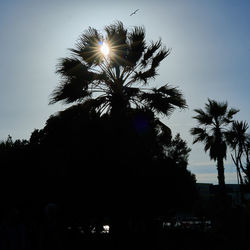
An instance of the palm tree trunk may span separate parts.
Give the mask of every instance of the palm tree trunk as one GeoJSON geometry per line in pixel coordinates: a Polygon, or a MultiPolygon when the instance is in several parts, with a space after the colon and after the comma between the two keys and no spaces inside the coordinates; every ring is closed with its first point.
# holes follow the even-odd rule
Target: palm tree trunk
{"type": "Polygon", "coordinates": [[[225,189],[225,181],[224,168],[223,157],[218,157],[217,160],[217,166],[218,176],[218,180],[219,186],[222,190],[225,189]]]}
{"type": "Polygon", "coordinates": [[[250,160],[249,159],[249,148],[246,144],[244,145],[243,146],[243,150],[246,156],[246,160],[248,164],[250,160]]]}
{"type": "MultiPolygon", "coordinates": [[[[231,157],[236,167],[237,173],[237,177],[239,178],[241,186],[242,184],[243,186],[243,179],[241,173],[241,171],[239,165],[239,157],[236,156],[236,151],[235,154],[235,159],[234,157],[231,153],[231,157]]],[[[239,182],[238,183],[239,185],[239,182]]]]}

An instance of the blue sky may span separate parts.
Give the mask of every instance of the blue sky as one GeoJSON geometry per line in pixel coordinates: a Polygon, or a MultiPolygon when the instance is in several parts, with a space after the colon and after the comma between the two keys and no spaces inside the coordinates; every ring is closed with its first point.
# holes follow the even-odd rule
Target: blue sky
{"type": "MultiPolygon", "coordinates": [[[[126,27],[145,26],[147,41],[156,40],[160,37],[166,46],[172,49],[172,53],[161,65],[158,78],[152,83],[157,86],[168,83],[179,87],[187,100],[189,107],[186,111],[176,111],[171,117],[162,119],[172,130],[175,135],[178,131],[192,149],[189,169],[196,174],[198,182],[217,182],[215,165],[204,152],[202,144],[192,145],[192,138],[189,133],[190,128],[195,125],[195,121],[191,118],[194,114],[193,109],[203,107],[208,98],[220,101],[228,101],[229,107],[235,107],[241,110],[235,119],[250,121],[249,104],[250,68],[250,32],[249,28],[250,18],[250,1],[238,0],[182,0],[148,1],[130,0],[126,1],[42,0],[8,0],[0,2],[0,118],[0,139],[6,139],[9,133],[15,139],[28,139],[32,131],[36,128],[41,129],[50,115],[67,107],[60,104],[48,105],[50,94],[60,80],[54,71],[59,58],[69,55],[67,48],[72,48],[80,34],[90,26],[102,30],[104,26],[112,23],[117,20],[122,21],[126,27]],[[140,9],[136,15],[129,16],[136,9],[140,9]]],[[[229,156],[225,163],[227,183],[236,183],[236,177],[232,163],[229,156]]]]}

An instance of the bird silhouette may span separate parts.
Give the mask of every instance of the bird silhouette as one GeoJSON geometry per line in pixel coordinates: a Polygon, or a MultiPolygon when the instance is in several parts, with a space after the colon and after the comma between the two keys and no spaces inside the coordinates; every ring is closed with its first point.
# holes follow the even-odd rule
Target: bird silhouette
{"type": "Polygon", "coordinates": [[[139,9],[136,10],[129,15],[131,16],[137,13],[138,10],[139,12],[139,9]]]}

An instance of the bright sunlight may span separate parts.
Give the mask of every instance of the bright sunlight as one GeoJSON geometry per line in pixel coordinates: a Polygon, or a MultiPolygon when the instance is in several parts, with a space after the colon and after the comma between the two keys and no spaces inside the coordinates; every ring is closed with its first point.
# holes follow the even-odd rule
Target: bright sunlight
{"type": "Polygon", "coordinates": [[[106,44],[108,43],[103,42],[100,48],[101,52],[104,56],[108,56],[108,55],[110,51],[110,49],[108,45],[106,44]]]}

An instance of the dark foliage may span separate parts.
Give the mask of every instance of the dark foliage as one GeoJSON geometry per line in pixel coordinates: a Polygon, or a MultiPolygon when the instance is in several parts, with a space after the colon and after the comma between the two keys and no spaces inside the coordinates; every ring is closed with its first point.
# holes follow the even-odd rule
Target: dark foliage
{"type": "Polygon", "coordinates": [[[151,80],[157,76],[157,71],[161,62],[170,54],[170,50],[165,48],[160,40],[147,46],[145,39],[145,31],[143,27],[135,27],[131,29],[125,28],[122,22],[117,22],[105,27],[105,35],[91,27],[80,36],[75,49],[69,49],[72,53],[70,57],[60,59],[56,73],[60,74],[61,80],[60,84],[56,87],[51,96],[51,104],[58,102],[71,103],[88,103],[89,107],[101,114],[105,113],[112,114],[120,119],[120,116],[126,114],[126,109],[135,108],[145,108],[150,109],[154,112],[168,116],[176,107],[182,109],[187,107],[186,102],[179,89],[167,85],[157,88],[146,88],[145,85],[149,85],[151,80]],[[109,48],[110,52],[108,56],[101,54],[101,47],[105,43],[109,48]]]}
{"type": "Polygon", "coordinates": [[[247,123],[248,122],[238,121],[234,121],[232,124],[231,128],[225,133],[226,135],[227,142],[230,147],[233,151],[231,154],[232,159],[236,167],[239,179],[241,184],[247,184],[249,187],[250,179],[249,171],[250,165],[249,157],[250,155],[250,135],[247,131],[249,127],[247,123]],[[243,178],[242,173],[244,174],[245,180],[243,178]]]}
{"type": "MultiPolygon", "coordinates": [[[[107,218],[114,232],[123,232],[131,219],[134,224],[137,220],[131,218],[143,216],[145,222],[164,214],[171,214],[175,211],[191,208],[195,197],[195,179],[176,157],[172,158],[165,155],[165,149],[172,144],[176,145],[176,138],[172,142],[170,129],[156,119],[150,110],[131,110],[119,125],[108,115],[100,116],[94,111],[89,111],[83,103],[71,107],[50,117],[43,129],[33,131],[29,141],[13,141],[10,137],[0,144],[1,164],[1,202],[2,215],[11,207],[17,208],[22,215],[21,219],[29,228],[32,224],[36,230],[46,222],[43,215],[45,209],[51,211],[59,208],[60,211],[57,224],[59,228],[79,224],[88,226],[96,224],[96,229],[102,219],[107,218]],[[117,221],[123,221],[122,228],[117,221]]],[[[34,232],[35,237],[46,237],[39,236],[34,232]]],[[[120,235],[114,238],[119,239],[120,235]]]]}
{"type": "Polygon", "coordinates": [[[198,126],[191,129],[190,131],[194,138],[193,143],[202,142],[205,144],[204,149],[206,153],[209,149],[209,155],[212,160],[217,161],[218,179],[218,183],[223,190],[225,186],[224,163],[223,161],[226,157],[227,150],[226,135],[227,126],[233,122],[233,117],[239,110],[232,108],[229,109],[227,102],[216,102],[218,101],[208,99],[208,103],[206,103],[204,109],[195,109],[196,114],[193,118],[197,120],[198,126]]]}

